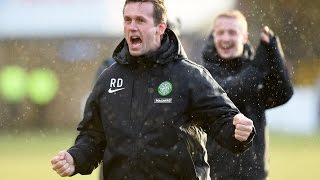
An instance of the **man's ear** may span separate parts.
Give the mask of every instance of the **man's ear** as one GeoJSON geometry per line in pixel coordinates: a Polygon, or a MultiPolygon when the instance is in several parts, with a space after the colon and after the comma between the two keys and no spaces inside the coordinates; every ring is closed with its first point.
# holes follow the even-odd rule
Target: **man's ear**
{"type": "Polygon", "coordinates": [[[167,26],[166,23],[162,22],[158,25],[157,32],[158,33],[161,35],[165,33],[164,32],[167,26]]]}

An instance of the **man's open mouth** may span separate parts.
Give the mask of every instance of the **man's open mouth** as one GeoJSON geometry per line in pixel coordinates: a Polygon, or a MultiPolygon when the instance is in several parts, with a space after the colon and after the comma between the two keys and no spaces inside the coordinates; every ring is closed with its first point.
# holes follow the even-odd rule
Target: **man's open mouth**
{"type": "Polygon", "coordinates": [[[135,47],[138,46],[142,44],[142,41],[140,37],[138,36],[131,36],[130,38],[130,42],[134,48],[135,47]]]}
{"type": "Polygon", "coordinates": [[[233,48],[233,44],[221,44],[220,46],[223,50],[227,50],[233,48]]]}

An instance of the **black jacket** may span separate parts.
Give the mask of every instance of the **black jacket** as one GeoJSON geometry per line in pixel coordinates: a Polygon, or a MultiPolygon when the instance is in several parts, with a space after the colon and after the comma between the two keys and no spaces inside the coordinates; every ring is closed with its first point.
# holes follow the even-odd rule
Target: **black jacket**
{"type": "Polygon", "coordinates": [[[250,179],[255,180],[264,179],[267,175],[267,170],[265,165],[266,157],[266,139],[265,135],[266,121],[265,113],[266,109],[278,106],[283,104],[291,98],[293,91],[288,72],[283,60],[282,50],[276,37],[271,37],[271,44],[261,43],[255,56],[250,44],[245,45],[242,57],[230,60],[222,60],[218,55],[213,43],[213,38],[211,35],[203,51],[204,66],[208,69],[213,77],[222,87],[230,98],[243,114],[250,118],[254,121],[254,125],[256,129],[256,135],[253,141],[253,146],[247,151],[241,154],[233,154],[213,141],[215,139],[208,134],[207,148],[212,179],[226,180],[227,179],[250,179]]]}
{"type": "Polygon", "coordinates": [[[67,151],[75,158],[76,173],[89,174],[103,158],[104,179],[167,179],[209,179],[209,172],[205,145],[206,141],[206,134],[203,130],[210,131],[212,137],[229,149],[235,151],[243,151],[251,145],[252,135],[244,144],[233,138],[234,130],[232,123],[233,116],[240,113],[217,83],[212,78],[209,72],[204,68],[188,60],[178,39],[171,30],[166,30],[159,51],[148,55],[137,57],[130,56],[125,39],[121,42],[115,50],[113,56],[116,62],[102,73],[94,87],[92,92],[87,101],[83,119],[78,127],[79,133],[75,145],[67,151]]]}

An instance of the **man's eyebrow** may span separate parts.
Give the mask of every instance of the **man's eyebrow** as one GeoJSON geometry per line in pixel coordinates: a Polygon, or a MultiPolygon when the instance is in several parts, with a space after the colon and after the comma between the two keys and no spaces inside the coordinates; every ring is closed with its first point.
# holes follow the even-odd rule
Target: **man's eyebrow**
{"type": "Polygon", "coordinates": [[[124,15],[124,17],[136,18],[134,19],[138,18],[147,19],[143,16],[139,15],[131,15],[133,16],[128,15],[124,15]]]}

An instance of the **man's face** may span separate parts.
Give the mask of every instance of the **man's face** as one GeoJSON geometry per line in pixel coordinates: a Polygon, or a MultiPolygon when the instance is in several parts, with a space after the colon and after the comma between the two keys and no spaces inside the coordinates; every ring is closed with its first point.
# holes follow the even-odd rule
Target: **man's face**
{"type": "Polygon", "coordinates": [[[214,40],[214,44],[220,57],[224,59],[231,59],[236,58],[241,56],[243,52],[243,48],[248,39],[248,34],[244,30],[244,28],[240,21],[234,18],[225,17],[221,17],[216,20],[216,21],[213,28],[214,29],[213,34],[214,40]]]}
{"type": "Polygon", "coordinates": [[[166,24],[163,22],[157,25],[154,24],[153,13],[154,8],[151,2],[133,2],[127,4],[124,9],[124,15],[123,13],[124,21],[124,36],[127,42],[129,49],[130,54],[133,56],[139,56],[155,51],[160,47],[161,43],[161,35],[163,34],[166,27],[166,24]]]}

